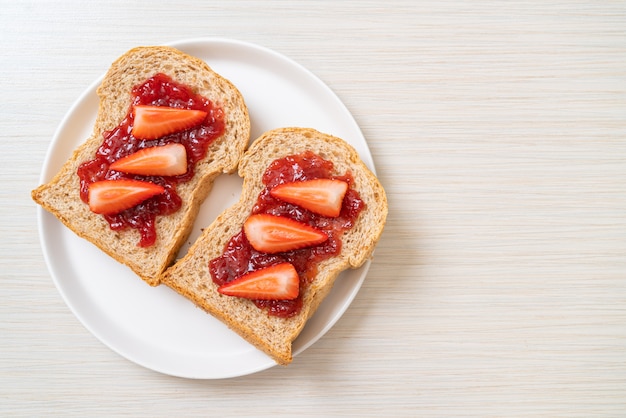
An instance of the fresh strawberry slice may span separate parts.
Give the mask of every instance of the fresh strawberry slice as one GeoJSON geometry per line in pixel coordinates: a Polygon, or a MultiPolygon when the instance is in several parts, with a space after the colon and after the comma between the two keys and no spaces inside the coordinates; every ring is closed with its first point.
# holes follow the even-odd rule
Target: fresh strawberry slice
{"type": "Polygon", "coordinates": [[[294,204],[320,215],[328,217],[336,217],[340,214],[344,196],[348,188],[348,184],[344,181],[336,179],[327,179],[321,178],[303,181],[286,183],[274,187],[270,192],[272,196],[286,202],[294,204]]]}
{"type": "Polygon", "coordinates": [[[186,130],[200,124],[207,116],[207,112],[199,110],[182,109],[163,106],[137,105],[134,108],[134,118],[132,134],[135,138],[148,140],[155,139],[174,133],[186,130]]]}
{"type": "Polygon", "coordinates": [[[248,273],[238,278],[219,287],[218,292],[226,295],[259,300],[282,300],[295,299],[299,293],[299,278],[297,272],[292,264],[285,262],[248,273]]]}
{"type": "Polygon", "coordinates": [[[289,251],[319,244],[327,240],[328,236],[324,232],[305,224],[296,221],[289,218],[265,214],[256,214],[249,217],[244,224],[244,231],[247,238],[250,243],[255,250],[266,253],[275,253],[289,251]]]}
{"type": "Polygon", "coordinates": [[[121,179],[117,180],[104,180],[95,182],[90,184],[88,192],[88,200],[90,209],[95,213],[106,215],[113,215],[130,208],[153,196],[163,193],[166,190],[161,186],[153,183],[136,180],[126,179],[121,179]]]}
{"type": "Polygon", "coordinates": [[[149,175],[172,176],[184,174],[187,170],[187,156],[185,146],[179,143],[172,143],[161,146],[157,146],[141,149],[134,153],[120,159],[111,164],[110,169],[126,173],[142,175],[149,175]]]}

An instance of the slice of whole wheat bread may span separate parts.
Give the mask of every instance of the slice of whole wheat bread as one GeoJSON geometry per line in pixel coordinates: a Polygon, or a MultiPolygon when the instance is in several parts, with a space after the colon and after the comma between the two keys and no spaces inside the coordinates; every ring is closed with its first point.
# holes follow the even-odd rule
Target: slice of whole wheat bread
{"type": "Polygon", "coordinates": [[[244,179],[242,194],[238,202],[218,216],[191,247],[186,255],[165,272],[161,282],[170,287],[225,323],[249,342],[272,357],[279,364],[289,364],[292,360],[292,343],[329,292],[340,272],[346,269],[359,267],[370,257],[382,233],[388,211],[386,196],[383,188],[375,176],[362,162],[354,148],[341,139],[307,128],[284,128],[266,132],[254,142],[241,160],[238,171],[244,179]],[[352,229],[345,231],[342,237],[342,249],[339,255],[323,261],[318,265],[318,273],[303,295],[303,308],[297,315],[286,319],[269,315],[249,300],[219,294],[209,272],[209,261],[221,255],[225,245],[233,235],[239,232],[263,188],[262,176],[271,161],[290,155],[300,154],[308,150],[334,163],[334,174],[342,175],[349,171],[354,178],[353,185],[366,205],[352,229]]]}
{"type": "Polygon", "coordinates": [[[189,235],[200,206],[210,190],[215,178],[222,173],[234,172],[250,138],[250,122],[247,108],[241,94],[232,83],[213,71],[205,62],[171,47],[157,46],[137,47],[124,54],[112,64],[97,91],[100,101],[93,133],[84,143],[77,148],[53,179],[32,191],[32,199],[54,215],[77,235],[88,240],[115,259],[131,268],[135,273],[152,286],[158,285],[161,274],[175,259],[178,251],[189,235]],[[158,73],[164,73],[174,80],[187,86],[223,109],[226,121],[225,132],[211,144],[205,158],[196,164],[194,177],[189,181],[178,185],[177,191],[182,199],[182,207],[172,215],[156,217],[157,240],[154,245],[144,248],[138,246],[139,233],[133,229],[114,232],[103,217],[92,212],[80,198],[77,170],[80,164],[93,158],[96,150],[102,143],[104,132],[117,126],[127,114],[131,101],[131,89],[158,73]]]}

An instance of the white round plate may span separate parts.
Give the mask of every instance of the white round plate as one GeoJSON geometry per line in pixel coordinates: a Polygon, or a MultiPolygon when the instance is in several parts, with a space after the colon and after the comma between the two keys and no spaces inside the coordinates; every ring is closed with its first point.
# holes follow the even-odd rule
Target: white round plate
{"type": "MultiPolygon", "coordinates": [[[[76,236],[49,213],[39,208],[38,219],[43,252],[52,277],[67,305],[87,329],[107,346],[129,360],[152,370],[179,377],[203,379],[229,378],[253,373],[275,366],[274,360],[250,345],[220,322],[197,308],[190,302],[165,286],[151,288],[127,268],[110,258],[88,242],[76,236]]],[[[282,55],[257,45],[226,39],[194,39],[171,44],[179,49],[204,60],[216,71],[230,80],[240,89],[249,108],[253,139],[269,129],[290,126],[310,127],[345,139],[356,148],[366,165],[373,171],[373,162],[366,142],[356,122],[337,96],[319,79],[303,67],[282,55]]],[[[47,154],[41,176],[42,184],[50,180],[78,145],[90,135],[98,107],[98,99],[95,91],[102,78],[93,83],[73,105],[58,128],[47,154]]],[[[333,289],[293,345],[293,355],[298,355],[327,332],[346,310],[359,290],[369,267],[369,262],[359,269],[346,271],[339,276],[333,289]]],[[[208,226],[218,214],[239,199],[242,182],[237,175],[219,177],[210,195],[204,203],[189,240],[193,241],[199,236],[201,228],[208,226]]],[[[180,252],[186,252],[189,242],[180,252]]]]}

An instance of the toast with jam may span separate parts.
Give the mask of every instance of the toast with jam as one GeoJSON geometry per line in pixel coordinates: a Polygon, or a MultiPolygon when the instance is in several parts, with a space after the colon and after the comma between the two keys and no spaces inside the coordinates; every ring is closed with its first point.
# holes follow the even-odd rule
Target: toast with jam
{"type": "Polygon", "coordinates": [[[118,261],[126,265],[147,283],[156,287],[164,270],[173,263],[180,248],[189,235],[201,204],[211,189],[214,179],[220,174],[234,172],[249,142],[250,136],[250,120],[244,98],[232,83],[212,70],[204,61],[171,47],[149,46],[132,49],[115,61],[105,75],[97,91],[100,101],[93,132],[73,153],[51,180],[32,191],[32,198],[80,237],[84,238],[118,261]]]}
{"type": "Polygon", "coordinates": [[[360,267],[370,258],[384,228],[388,209],[385,191],[376,177],[362,162],[354,148],[341,139],[309,128],[282,128],[266,132],[254,141],[240,161],[238,171],[244,182],[240,200],[221,214],[207,227],[185,255],[164,273],[160,281],[223,322],[250,343],[267,354],[279,364],[288,365],[292,360],[292,343],[329,292],[339,274],[346,269],[360,267]]]}

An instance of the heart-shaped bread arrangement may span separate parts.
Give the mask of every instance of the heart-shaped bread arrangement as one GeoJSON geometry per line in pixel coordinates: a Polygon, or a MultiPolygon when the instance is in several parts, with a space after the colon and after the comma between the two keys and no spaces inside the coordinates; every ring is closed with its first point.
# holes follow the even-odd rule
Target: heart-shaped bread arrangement
{"type": "Polygon", "coordinates": [[[353,147],[343,140],[307,127],[282,127],[268,131],[250,143],[250,119],[244,99],[236,87],[201,60],[171,47],[134,47],[113,63],[97,90],[100,102],[92,135],[77,148],[52,180],[32,191],[32,198],[71,230],[129,268],[151,286],[166,285],[229,326],[250,343],[284,366],[292,361],[292,344],[345,268],[360,268],[371,256],[385,225],[388,208],[385,192],[375,175],[366,167],[353,147]],[[218,175],[237,172],[244,180],[240,200],[203,228],[201,236],[178,261],[176,257],[190,233],[202,204],[218,175]]]}

